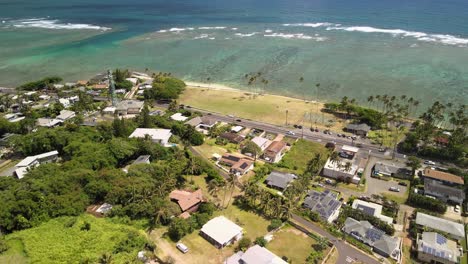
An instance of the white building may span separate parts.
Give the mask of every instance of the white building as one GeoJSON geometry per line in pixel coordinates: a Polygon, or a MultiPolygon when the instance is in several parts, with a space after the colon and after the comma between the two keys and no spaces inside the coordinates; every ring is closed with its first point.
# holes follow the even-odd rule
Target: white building
{"type": "Polygon", "coordinates": [[[376,217],[390,225],[392,225],[393,221],[393,218],[381,214],[383,207],[383,206],[379,204],[364,201],[357,199],[355,199],[352,205],[352,209],[357,209],[362,211],[366,214],[376,217]]]}
{"type": "Polygon", "coordinates": [[[329,159],[328,159],[323,169],[323,174],[324,176],[336,179],[343,178],[343,179],[350,178],[352,183],[356,183],[355,184],[359,183],[360,179],[356,174],[358,169],[357,165],[351,163],[351,166],[349,170],[346,170],[346,161],[343,161],[333,162],[329,159]]]}
{"type": "Polygon", "coordinates": [[[242,232],[243,228],[237,225],[223,216],[219,216],[208,221],[200,230],[200,235],[216,246],[218,248],[222,248],[235,242],[242,238],[243,233],[242,232]]]}
{"type": "Polygon", "coordinates": [[[170,118],[175,121],[185,121],[189,118],[185,116],[184,116],[180,113],[176,113],[174,114],[173,114],[170,118]]]}
{"type": "Polygon", "coordinates": [[[59,115],[55,118],[62,121],[64,121],[74,118],[76,115],[74,111],[65,110],[61,110],[63,111],[60,111],[60,115],[59,115]]]}
{"type": "Polygon", "coordinates": [[[58,158],[58,151],[52,151],[50,152],[44,153],[37,155],[33,156],[29,156],[24,159],[17,164],[16,163],[15,169],[16,167],[15,172],[18,178],[21,179],[24,177],[28,170],[29,169],[38,166],[42,164],[53,162],[57,160],[58,158]]]}
{"type": "Polygon", "coordinates": [[[267,249],[258,245],[254,245],[244,252],[240,251],[228,258],[223,264],[286,264],[288,263],[267,249]]]}
{"type": "Polygon", "coordinates": [[[71,104],[69,99],[63,98],[59,98],[58,100],[60,101],[58,102],[64,106],[64,108],[68,108],[70,105],[71,104]]]}
{"type": "Polygon", "coordinates": [[[169,140],[172,135],[171,130],[167,129],[158,129],[142,128],[138,128],[128,137],[131,138],[144,138],[148,135],[152,140],[154,142],[164,146],[168,146],[169,144],[169,140]]]}
{"type": "Polygon", "coordinates": [[[254,137],[251,141],[255,144],[263,151],[271,144],[271,141],[265,138],[261,137],[254,137]]]}

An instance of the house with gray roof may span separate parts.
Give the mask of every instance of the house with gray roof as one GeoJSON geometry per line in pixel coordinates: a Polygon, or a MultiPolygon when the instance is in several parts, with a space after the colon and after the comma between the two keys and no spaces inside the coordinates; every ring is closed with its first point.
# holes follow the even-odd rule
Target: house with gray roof
{"type": "Polygon", "coordinates": [[[371,247],[373,251],[385,257],[390,257],[398,261],[401,257],[400,240],[399,238],[386,235],[383,231],[376,228],[367,221],[358,221],[352,218],[348,217],[344,224],[343,231],[358,240],[362,242],[371,247]]]}
{"type": "Polygon", "coordinates": [[[370,131],[371,127],[364,123],[360,123],[362,124],[349,124],[345,127],[345,131],[358,135],[366,137],[369,131],[370,131]]]}
{"type": "Polygon", "coordinates": [[[338,217],[342,203],[338,199],[338,194],[333,192],[329,190],[323,191],[325,192],[320,192],[312,190],[307,195],[304,201],[303,206],[313,211],[318,213],[322,219],[330,223],[334,221],[338,217]]]}
{"type": "Polygon", "coordinates": [[[142,155],[138,157],[132,164],[132,165],[141,164],[150,164],[150,160],[151,156],[149,155],[142,155]]]}
{"type": "Polygon", "coordinates": [[[353,202],[352,207],[353,209],[357,209],[368,215],[370,215],[380,219],[390,225],[392,225],[393,221],[393,218],[383,215],[382,216],[382,212],[383,206],[382,205],[357,199],[356,198],[353,202]]]}
{"type": "Polygon", "coordinates": [[[280,190],[280,191],[284,191],[293,180],[297,179],[297,176],[294,174],[278,172],[279,171],[272,171],[269,175],[265,181],[265,183],[268,187],[280,190]]]}
{"type": "Polygon", "coordinates": [[[465,238],[465,232],[464,225],[451,221],[440,218],[426,214],[418,212],[416,216],[416,224],[424,227],[443,232],[447,234],[452,238],[456,240],[460,240],[465,238]]]}
{"type": "Polygon", "coordinates": [[[258,245],[251,246],[244,254],[241,250],[235,254],[227,259],[223,264],[286,264],[288,263],[267,249],[258,245]]]}
{"type": "Polygon", "coordinates": [[[198,116],[184,123],[193,127],[205,130],[208,130],[215,126],[218,122],[218,121],[213,118],[206,116],[198,117],[198,116]]]}
{"type": "Polygon", "coordinates": [[[387,162],[377,162],[374,166],[373,170],[373,174],[376,176],[383,176],[400,178],[407,179],[411,178],[411,169],[406,167],[407,166],[400,166],[399,164],[387,162]]]}
{"type": "Polygon", "coordinates": [[[422,235],[418,234],[417,243],[417,258],[421,261],[427,263],[432,263],[453,264],[460,263],[461,252],[457,245],[456,241],[450,240],[438,233],[434,232],[423,232],[422,235]]]}

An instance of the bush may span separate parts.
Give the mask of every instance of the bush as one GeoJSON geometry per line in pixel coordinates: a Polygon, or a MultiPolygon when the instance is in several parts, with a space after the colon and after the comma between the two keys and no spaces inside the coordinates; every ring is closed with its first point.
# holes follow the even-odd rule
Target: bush
{"type": "Polygon", "coordinates": [[[264,237],[257,237],[254,243],[262,247],[265,247],[268,242],[264,237]]]}
{"type": "Polygon", "coordinates": [[[270,231],[274,230],[278,228],[283,224],[281,220],[279,219],[273,219],[268,227],[268,231],[270,231]]]}
{"type": "Polygon", "coordinates": [[[8,250],[9,248],[3,236],[0,236],[0,254],[8,250]]]}
{"type": "Polygon", "coordinates": [[[205,213],[211,216],[214,212],[216,210],[216,206],[212,203],[210,202],[207,202],[203,203],[199,206],[198,211],[200,213],[205,213]]]}
{"type": "Polygon", "coordinates": [[[407,203],[412,206],[436,212],[440,214],[444,214],[445,213],[447,209],[447,205],[446,204],[439,200],[430,198],[422,195],[416,194],[412,191],[410,191],[410,194],[408,198],[407,203]]]}
{"type": "Polygon", "coordinates": [[[174,218],[176,219],[173,219],[170,225],[169,224],[168,233],[169,237],[174,241],[178,241],[190,231],[190,226],[186,220],[178,218],[174,218]]]}
{"type": "Polygon", "coordinates": [[[251,238],[243,237],[241,240],[240,238],[237,249],[239,251],[243,251],[247,250],[250,246],[252,242],[250,239],[251,238]]]}

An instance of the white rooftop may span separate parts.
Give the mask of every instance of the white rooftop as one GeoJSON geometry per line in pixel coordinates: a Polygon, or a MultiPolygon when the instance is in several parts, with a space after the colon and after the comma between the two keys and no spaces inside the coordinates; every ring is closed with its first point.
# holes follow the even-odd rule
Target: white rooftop
{"type": "Polygon", "coordinates": [[[254,137],[251,141],[258,146],[261,147],[268,143],[270,140],[266,139],[268,138],[258,137],[254,137]]]}
{"type": "Polygon", "coordinates": [[[357,153],[359,150],[359,148],[347,145],[343,145],[342,149],[343,151],[357,153]]]}
{"type": "Polygon", "coordinates": [[[346,171],[345,166],[348,161],[344,160],[340,160],[340,161],[335,163],[330,160],[332,159],[328,159],[324,167],[331,170],[344,172],[345,173],[355,175],[358,169],[358,166],[354,164],[351,163],[351,167],[349,171],[346,171]]]}
{"type": "Polygon", "coordinates": [[[235,126],[231,128],[231,131],[237,133],[241,131],[244,127],[240,126],[235,126]]]}
{"type": "Polygon", "coordinates": [[[168,141],[172,134],[170,129],[162,129],[142,128],[138,128],[128,137],[131,138],[145,138],[146,135],[150,136],[153,140],[159,140],[168,141]]]}
{"type": "Polygon", "coordinates": [[[219,216],[208,221],[202,228],[201,231],[220,244],[223,245],[225,244],[242,232],[243,228],[237,225],[223,216],[219,216]]]}
{"type": "Polygon", "coordinates": [[[112,208],[112,205],[107,203],[105,203],[101,205],[96,211],[96,212],[104,214],[108,213],[112,208]]]}
{"type": "Polygon", "coordinates": [[[16,174],[18,178],[19,179],[25,178],[23,177],[26,175],[28,168],[29,167],[19,167],[21,168],[17,168],[15,171],[16,174]]]}
{"type": "Polygon", "coordinates": [[[17,164],[16,165],[15,167],[19,168],[22,167],[27,167],[29,166],[37,160],[38,159],[34,156],[28,156],[17,164]]]}
{"type": "Polygon", "coordinates": [[[75,112],[73,111],[66,110],[62,110],[61,112],[60,110],[60,115],[57,116],[57,119],[62,120],[66,120],[74,117],[75,116],[75,112]]]}
{"type": "Polygon", "coordinates": [[[456,237],[465,237],[465,230],[463,225],[458,223],[440,218],[422,213],[418,212],[416,216],[416,224],[431,228],[437,230],[447,233],[456,237]]]}
{"type": "Polygon", "coordinates": [[[357,199],[355,199],[352,205],[352,208],[361,210],[365,213],[373,216],[380,219],[388,224],[392,224],[393,222],[393,218],[386,216],[381,214],[383,207],[382,205],[357,199]]]}
{"type": "Polygon", "coordinates": [[[184,117],[181,113],[177,113],[173,115],[172,114],[171,119],[172,119],[176,121],[185,121],[189,118],[185,116],[184,117]]]}

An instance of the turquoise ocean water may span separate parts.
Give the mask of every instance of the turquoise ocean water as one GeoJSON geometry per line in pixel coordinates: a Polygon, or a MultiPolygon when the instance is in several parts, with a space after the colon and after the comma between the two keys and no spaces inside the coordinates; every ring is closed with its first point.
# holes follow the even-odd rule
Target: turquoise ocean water
{"type": "Polygon", "coordinates": [[[269,82],[267,90],[276,93],[328,100],[338,99],[345,95],[362,100],[373,94],[407,95],[419,99],[424,105],[436,100],[467,103],[468,99],[468,1],[464,0],[269,0],[175,0],[170,1],[156,0],[67,0],[0,0],[0,86],[12,86],[47,75],[58,74],[71,81],[89,77],[110,67],[127,67],[140,70],[148,68],[158,71],[172,72],[186,80],[201,82],[208,78],[214,82],[241,88],[246,88],[245,73],[260,71],[269,82]],[[306,80],[302,84],[298,81],[301,76],[306,80]],[[315,83],[321,84],[317,91],[315,83]]]}

